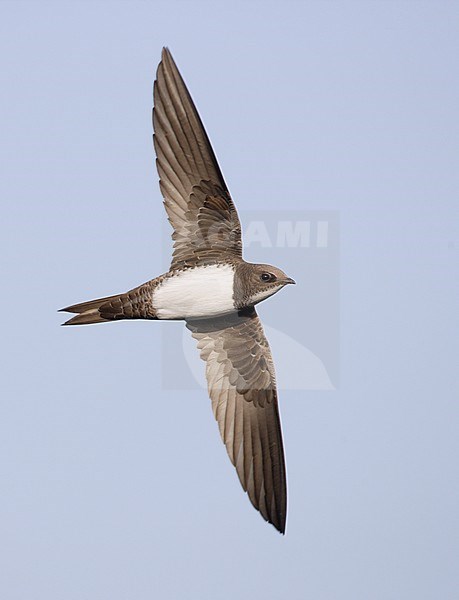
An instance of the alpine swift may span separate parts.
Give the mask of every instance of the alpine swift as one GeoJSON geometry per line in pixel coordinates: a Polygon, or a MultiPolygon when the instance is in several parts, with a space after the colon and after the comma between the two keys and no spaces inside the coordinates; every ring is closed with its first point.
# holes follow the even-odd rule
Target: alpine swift
{"type": "Polygon", "coordinates": [[[205,361],[208,390],[222,439],[242,485],[253,505],[279,532],[285,533],[287,500],[286,475],[274,366],[269,346],[254,306],[293,282],[281,269],[268,265],[247,263],[242,256],[241,225],[206,132],[190,95],[169,50],[164,47],[154,83],[153,136],[157,167],[165,208],[173,230],[173,256],[169,271],[125,293],[72,305],[61,311],[77,314],[63,325],[91,324],[126,319],[183,320],[197,342],[201,358],[205,361]]]}

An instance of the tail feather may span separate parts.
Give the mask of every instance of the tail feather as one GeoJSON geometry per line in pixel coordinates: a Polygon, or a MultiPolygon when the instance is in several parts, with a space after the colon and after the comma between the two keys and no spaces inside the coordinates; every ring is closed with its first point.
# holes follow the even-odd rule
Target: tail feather
{"type": "Polygon", "coordinates": [[[93,309],[84,312],[73,317],[61,325],[72,325],[91,324],[95,323],[106,322],[107,320],[102,317],[97,309],[93,309]]]}
{"type": "Polygon", "coordinates": [[[94,309],[98,309],[102,304],[115,300],[121,296],[119,295],[110,296],[93,300],[72,305],[65,308],[59,310],[58,312],[81,313],[94,309]]]}
{"type": "Polygon", "coordinates": [[[155,286],[155,279],[126,293],[98,299],[77,304],[61,309],[61,312],[77,313],[77,314],[62,325],[77,325],[98,323],[126,319],[157,319],[152,302],[152,292],[155,286]]]}

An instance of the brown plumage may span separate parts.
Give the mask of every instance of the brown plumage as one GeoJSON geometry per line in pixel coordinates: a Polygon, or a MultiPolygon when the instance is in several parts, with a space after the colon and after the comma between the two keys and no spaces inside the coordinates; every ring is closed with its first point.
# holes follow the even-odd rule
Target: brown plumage
{"type": "Polygon", "coordinates": [[[126,293],[68,306],[64,311],[77,314],[64,325],[90,324],[126,319],[183,319],[197,341],[201,356],[206,363],[206,374],[209,393],[221,436],[244,489],[261,515],[281,532],[285,532],[287,496],[286,475],[274,369],[270,350],[254,305],[293,282],[282,270],[269,265],[247,263],[242,257],[242,242],[240,221],[206,133],[190,95],[169,51],[164,48],[155,83],[153,118],[156,161],[165,208],[173,230],[173,254],[170,271],[126,293]]]}
{"type": "Polygon", "coordinates": [[[231,461],[236,468],[242,487],[247,492],[252,503],[267,521],[273,524],[281,533],[285,533],[287,491],[285,466],[274,369],[270,349],[255,309],[251,308],[241,312],[216,319],[205,319],[198,321],[188,321],[187,326],[198,343],[202,359],[206,361],[206,376],[214,414],[219,426],[220,433],[231,461]]]}
{"type": "Polygon", "coordinates": [[[156,162],[166,211],[174,231],[172,235],[174,242],[172,269],[199,264],[209,260],[242,259],[241,225],[206,132],[190,95],[169,51],[164,49],[154,85],[154,106],[153,110],[154,144],[157,156],[156,162]]]}
{"type": "Polygon", "coordinates": [[[61,312],[77,313],[77,315],[66,322],[62,325],[71,325],[92,324],[115,320],[128,319],[156,319],[156,315],[151,300],[153,290],[163,278],[156,278],[123,294],[111,296],[77,304],[61,309],[61,312]]]}

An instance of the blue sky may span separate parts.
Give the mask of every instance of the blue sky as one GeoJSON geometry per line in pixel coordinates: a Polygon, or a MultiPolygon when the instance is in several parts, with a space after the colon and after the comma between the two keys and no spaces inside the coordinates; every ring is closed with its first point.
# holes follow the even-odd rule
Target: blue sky
{"type": "MultiPolygon", "coordinates": [[[[457,332],[458,280],[458,3],[449,2],[289,2],[285,3],[129,2],[4,2],[0,4],[1,95],[0,102],[2,307],[0,457],[1,597],[9,600],[242,599],[386,600],[390,599],[445,600],[456,598],[459,527],[457,332]],[[163,238],[165,218],[155,172],[150,120],[152,85],[162,45],[169,45],[194,97],[241,215],[330,211],[339,216],[339,268],[334,264],[340,382],[335,391],[288,389],[289,371],[302,372],[302,361],[289,353],[281,338],[271,340],[278,368],[289,483],[288,533],[283,539],[253,511],[227,458],[204,390],[170,390],[162,383],[165,328],[180,338],[183,324],[137,322],[61,329],[60,306],[126,290],[168,269],[169,248],[163,238]]],[[[311,281],[307,253],[292,262],[298,284],[259,307],[264,322],[280,329],[287,313],[312,324],[323,320],[319,271],[311,281]]],[[[252,249],[246,259],[262,260],[260,249],[252,249]]],[[[307,326],[301,342],[308,348],[307,326]]]]}

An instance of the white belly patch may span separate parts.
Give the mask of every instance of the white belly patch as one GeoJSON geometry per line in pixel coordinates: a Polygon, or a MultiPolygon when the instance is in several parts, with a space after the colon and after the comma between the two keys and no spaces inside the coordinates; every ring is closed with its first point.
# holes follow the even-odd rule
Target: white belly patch
{"type": "Polygon", "coordinates": [[[198,267],[183,271],[166,278],[153,292],[153,305],[159,319],[166,319],[200,318],[216,316],[234,311],[233,288],[234,270],[230,265],[198,267]]]}

